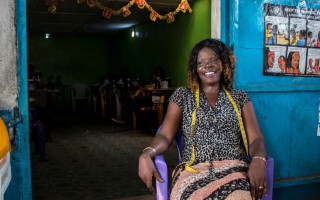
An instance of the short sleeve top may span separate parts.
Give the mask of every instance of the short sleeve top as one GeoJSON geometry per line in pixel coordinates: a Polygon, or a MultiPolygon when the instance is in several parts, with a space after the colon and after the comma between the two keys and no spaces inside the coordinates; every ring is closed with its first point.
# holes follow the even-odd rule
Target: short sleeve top
{"type": "MultiPolygon", "coordinates": [[[[214,107],[212,107],[202,91],[200,93],[200,104],[196,112],[196,124],[193,137],[195,150],[195,155],[196,159],[194,163],[216,160],[237,160],[248,161],[247,158],[245,149],[243,145],[240,128],[237,116],[233,106],[228,98],[226,93],[222,90],[220,90],[218,99],[214,107]]],[[[192,147],[191,129],[192,113],[196,107],[195,94],[193,91],[186,87],[178,87],[168,100],[177,104],[182,110],[183,114],[181,128],[184,141],[184,145],[180,162],[185,162],[189,161],[191,157],[192,147]]],[[[245,92],[238,90],[231,90],[230,94],[236,103],[238,109],[242,109],[245,104],[251,101],[249,97],[245,92]]]]}

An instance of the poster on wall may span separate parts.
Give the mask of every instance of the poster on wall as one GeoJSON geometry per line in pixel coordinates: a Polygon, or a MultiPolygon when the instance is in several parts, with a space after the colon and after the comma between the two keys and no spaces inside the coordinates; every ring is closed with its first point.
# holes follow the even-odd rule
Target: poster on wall
{"type": "Polygon", "coordinates": [[[319,61],[320,59],[320,9],[306,8],[273,4],[264,4],[264,28],[265,26],[264,35],[264,49],[263,70],[263,74],[269,76],[305,76],[320,77],[319,61]]]}

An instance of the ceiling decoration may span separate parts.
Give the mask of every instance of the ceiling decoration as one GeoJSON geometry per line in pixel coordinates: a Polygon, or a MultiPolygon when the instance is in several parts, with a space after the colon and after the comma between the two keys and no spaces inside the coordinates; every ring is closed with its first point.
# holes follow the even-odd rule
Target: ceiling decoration
{"type": "Polygon", "coordinates": [[[58,8],[56,8],[59,2],[64,2],[64,0],[45,0],[45,5],[48,6],[48,10],[51,14],[55,14],[56,13],[56,9],[58,8]]]}
{"type": "MultiPolygon", "coordinates": [[[[152,21],[156,21],[158,19],[162,20],[166,19],[168,24],[175,21],[174,15],[178,14],[180,11],[184,13],[187,11],[192,12],[192,10],[187,0],[181,0],[180,4],[177,7],[174,12],[169,12],[163,15],[160,14],[150,6],[147,2],[147,0],[133,0],[129,1],[126,5],[117,10],[113,10],[113,9],[103,5],[98,1],[100,0],[77,0],[78,5],[79,4],[85,3],[90,7],[96,7],[102,10],[102,16],[108,19],[111,19],[112,15],[118,15],[122,14],[124,18],[125,17],[129,16],[131,14],[130,7],[131,7],[135,4],[141,9],[147,8],[150,12],[150,18],[152,21]]],[[[48,10],[51,14],[55,14],[57,9],[57,6],[59,2],[64,2],[64,0],[46,0],[46,5],[48,6],[48,10]]]]}

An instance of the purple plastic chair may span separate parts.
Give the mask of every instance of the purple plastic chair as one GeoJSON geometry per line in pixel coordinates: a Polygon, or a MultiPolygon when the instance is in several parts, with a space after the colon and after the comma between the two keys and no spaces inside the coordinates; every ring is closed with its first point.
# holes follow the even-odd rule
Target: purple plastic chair
{"type": "MultiPolygon", "coordinates": [[[[164,181],[163,183],[156,181],[156,199],[159,200],[165,200],[169,199],[168,178],[168,168],[163,156],[163,155],[160,154],[155,157],[155,165],[160,175],[164,181]]],[[[273,158],[269,157],[267,157],[267,175],[268,189],[268,193],[267,197],[263,196],[261,200],[272,200],[273,186],[273,178],[274,162],[273,158]]],[[[183,138],[181,133],[180,130],[179,131],[176,135],[174,142],[177,146],[178,154],[179,161],[181,158],[181,153],[183,146],[183,138]]],[[[159,131],[161,127],[160,127],[156,133],[157,135],[159,131]]]]}

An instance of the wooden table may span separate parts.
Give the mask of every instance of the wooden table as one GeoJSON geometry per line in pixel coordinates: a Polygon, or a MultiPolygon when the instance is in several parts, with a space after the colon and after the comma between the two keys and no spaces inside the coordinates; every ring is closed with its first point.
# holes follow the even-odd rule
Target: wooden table
{"type": "Polygon", "coordinates": [[[29,105],[33,107],[46,107],[55,106],[56,104],[56,97],[59,93],[59,90],[40,89],[33,89],[35,90],[30,90],[28,91],[29,101],[29,105]]]}
{"type": "Polygon", "coordinates": [[[144,87],[146,88],[141,88],[141,90],[145,92],[145,95],[160,95],[158,96],[164,95],[168,97],[168,95],[171,95],[174,91],[177,88],[173,87],[163,88],[158,89],[149,87],[144,87]]]}
{"type": "MultiPolygon", "coordinates": [[[[157,89],[150,87],[146,87],[144,88],[140,88],[141,93],[142,91],[143,96],[158,96],[160,97],[159,102],[153,101],[154,105],[152,109],[156,110],[157,111],[158,125],[159,127],[161,125],[164,117],[167,106],[167,101],[176,88],[171,87],[169,88],[163,88],[157,89]]],[[[134,113],[133,116],[133,128],[136,129],[136,121],[134,113]]],[[[150,109],[151,108],[145,108],[143,107],[139,109],[142,111],[150,109]]]]}

